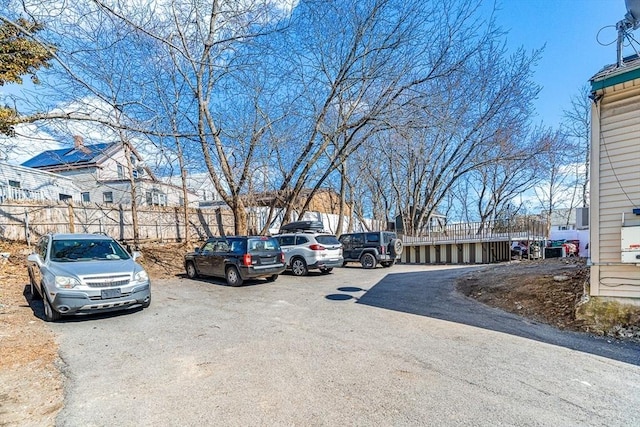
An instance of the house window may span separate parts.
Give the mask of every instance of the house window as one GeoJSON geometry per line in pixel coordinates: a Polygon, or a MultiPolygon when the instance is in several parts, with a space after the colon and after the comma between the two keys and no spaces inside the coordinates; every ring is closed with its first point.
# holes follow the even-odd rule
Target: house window
{"type": "Polygon", "coordinates": [[[152,206],[167,206],[167,200],[166,195],[156,190],[152,190],[145,193],[147,205],[152,206]]]}
{"type": "Polygon", "coordinates": [[[59,200],[62,201],[71,200],[73,196],[60,193],[59,196],[59,200]]]}
{"type": "Polygon", "coordinates": [[[22,184],[18,181],[8,180],[9,188],[8,187],[9,198],[12,199],[16,199],[16,200],[25,198],[25,195],[21,189],[20,191],[21,185],[22,184]]]}
{"type": "Polygon", "coordinates": [[[109,192],[103,192],[103,199],[104,203],[110,204],[108,203],[113,203],[113,194],[110,190],[109,192]]]}
{"type": "Polygon", "coordinates": [[[117,164],[117,173],[118,179],[124,179],[125,177],[125,173],[124,166],[120,164],[117,164]]]}
{"type": "Polygon", "coordinates": [[[179,206],[184,206],[184,197],[180,196],[179,199],[179,206]]]}
{"type": "Polygon", "coordinates": [[[88,192],[82,192],[81,195],[82,202],[90,202],[90,193],[88,192]]]}

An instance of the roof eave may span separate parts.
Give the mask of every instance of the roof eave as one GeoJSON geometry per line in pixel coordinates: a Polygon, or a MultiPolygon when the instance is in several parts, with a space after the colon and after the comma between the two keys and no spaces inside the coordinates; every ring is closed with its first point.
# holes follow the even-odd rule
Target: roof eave
{"type": "Polygon", "coordinates": [[[640,61],[636,59],[619,67],[611,65],[605,67],[590,79],[592,92],[600,91],[612,86],[632,80],[640,78],[640,61]]]}

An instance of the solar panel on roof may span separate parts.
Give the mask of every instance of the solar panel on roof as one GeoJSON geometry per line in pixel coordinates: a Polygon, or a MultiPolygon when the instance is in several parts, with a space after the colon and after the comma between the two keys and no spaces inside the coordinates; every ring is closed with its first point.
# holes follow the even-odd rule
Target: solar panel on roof
{"type": "Polygon", "coordinates": [[[87,145],[83,147],[85,149],[69,148],[45,151],[32,158],[23,163],[22,166],[30,167],[34,168],[73,164],[84,163],[92,161],[95,157],[103,152],[107,148],[113,144],[111,143],[101,143],[99,144],[87,145]]]}

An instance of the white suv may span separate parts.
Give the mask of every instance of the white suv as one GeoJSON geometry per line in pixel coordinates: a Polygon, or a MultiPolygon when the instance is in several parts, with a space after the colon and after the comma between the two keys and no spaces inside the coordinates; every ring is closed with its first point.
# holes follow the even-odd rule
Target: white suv
{"type": "Polygon", "coordinates": [[[285,261],[287,268],[291,270],[294,275],[299,276],[305,276],[310,269],[316,269],[325,274],[330,273],[334,267],[343,266],[342,245],[335,235],[323,232],[308,230],[280,234],[275,236],[279,243],[281,248],[285,255],[285,261]]]}

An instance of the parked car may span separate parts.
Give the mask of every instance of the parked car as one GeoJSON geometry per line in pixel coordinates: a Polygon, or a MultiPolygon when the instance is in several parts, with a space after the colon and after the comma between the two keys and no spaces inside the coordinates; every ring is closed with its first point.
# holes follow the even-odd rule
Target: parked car
{"type": "Polygon", "coordinates": [[[136,260],[140,257],[140,252],[134,252],[130,255],[120,244],[109,236],[98,234],[47,234],[41,238],[34,253],[28,255],[28,271],[32,298],[43,300],[45,321],[57,321],[63,315],[83,314],[128,309],[136,307],[149,307],[151,301],[150,280],[148,274],[136,260]]]}
{"type": "Polygon", "coordinates": [[[344,263],[351,262],[360,262],[363,267],[368,269],[373,268],[380,264],[384,267],[390,267],[399,259],[403,249],[403,244],[394,232],[382,231],[374,231],[370,232],[350,233],[341,235],[339,239],[343,246],[343,251],[344,263]]]}
{"type": "Polygon", "coordinates": [[[299,276],[303,276],[307,275],[309,270],[316,269],[323,273],[327,274],[331,272],[334,267],[341,267],[344,260],[342,254],[342,245],[335,235],[321,231],[305,230],[300,229],[299,231],[290,233],[285,233],[274,236],[278,241],[285,255],[285,261],[287,268],[291,270],[294,275],[299,276]]]}
{"type": "Polygon", "coordinates": [[[201,276],[207,276],[224,277],[230,286],[241,286],[246,279],[265,278],[269,281],[275,281],[285,269],[284,255],[276,239],[263,236],[234,236],[232,237],[218,237],[210,238],[200,247],[185,255],[184,263],[187,276],[192,279],[201,276]]]}

